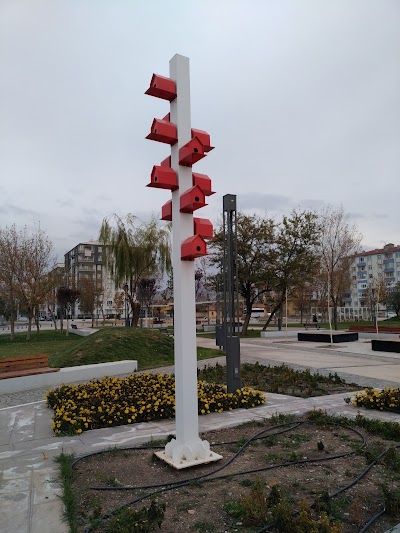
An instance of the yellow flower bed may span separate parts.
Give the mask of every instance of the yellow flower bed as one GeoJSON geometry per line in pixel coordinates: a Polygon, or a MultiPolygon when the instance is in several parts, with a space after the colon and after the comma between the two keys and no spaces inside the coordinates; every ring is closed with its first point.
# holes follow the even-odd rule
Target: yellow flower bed
{"type": "MultiPolygon", "coordinates": [[[[152,374],[146,373],[132,375],[126,378],[112,378],[108,377],[75,386],[63,385],[47,393],[46,397],[47,405],[54,410],[52,428],[56,434],[79,434],[86,430],[130,424],[139,422],[173,418],[175,414],[175,376],[164,374],[152,374]]],[[[226,386],[198,381],[198,414],[206,414],[241,408],[250,408],[263,404],[265,400],[264,394],[260,391],[245,387],[233,393],[227,393],[226,386]]]]}
{"type": "Polygon", "coordinates": [[[395,389],[388,387],[381,391],[371,388],[367,388],[361,393],[356,394],[353,400],[353,405],[359,407],[363,407],[371,409],[385,410],[385,409],[397,412],[400,412],[400,388],[395,389]]]}

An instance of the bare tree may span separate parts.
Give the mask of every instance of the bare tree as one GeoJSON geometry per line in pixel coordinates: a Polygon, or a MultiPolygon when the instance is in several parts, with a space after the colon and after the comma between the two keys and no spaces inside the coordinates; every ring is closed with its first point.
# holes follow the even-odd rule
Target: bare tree
{"type": "Polygon", "coordinates": [[[28,324],[27,341],[30,337],[32,318],[36,315],[36,326],[39,333],[39,306],[44,303],[57,283],[57,277],[52,273],[55,262],[52,243],[38,225],[31,234],[25,226],[21,231],[14,226],[0,230],[0,283],[2,283],[2,292],[10,310],[11,332],[11,338],[14,339],[14,323],[18,309],[24,309],[28,316],[28,324]]]}
{"type": "Polygon", "coordinates": [[[378,277],[374,277],[368,280],[367,288],[363,291],[362,296],[362,304],[368,307],[370,311],[371,317],[377,327],[378,312],[380,303],[382,306],[386,303],[389,293],[384,277],[381,273],[378,277]]]}
{"type": "Polygon", "coordinates": [[[0,282],[2,285],[2,296],[9,310],[11,339],[14,340],[15,330],[15,323],[18,305],[18,287],[19,285],[17,272],[18,266],[18,234],[16,226],[13,225],[4,229],[0,229],[0,282]]]}
{"type": "Polygon", "coordinates": [[[53,245],[43,230],[38,225],[32,234],[28,235],[26,228],[20,232],[20,238],[18,259],[19,269],[18,267],[19,291],[21,300],[27,310],[28,318],[28,324],[27,341],[30,337],[32,317],[35,317],[37,330],[39,333],[39,306],[45,302],[58,283],[58,279],[54,267],[56,260],[53,254],[53,245]]]}
{"type": "Polygon", "coordinates": [[[60,308],[61,313],[60,316],[60,324],[61,333],[63,330],[63,322],[64,314],[66,314],[67,324],[66,334],[68,337],[68,326],[69,314],[72,306],[77,300],[79,296],[79,292],[77,290],[66,287],[59,287],[57,290],[57,302],[60,308]]]}
{"type": "Polygon", "coordinates": [[[149,278],[143,278],[139,280],[137,290],[137,299],[141,307],[145,309],[145,317],[147,321],[149,311],[151,305],[154,300],[156,294],[159,287],[159,284],[157,279],[153,277],[149,278]]]}
{"type": "Polygon", "coordinates": [[[122,291],[116,291],[113,298],[113,307],[116,311],[116,315],[114,323],[116,324],[116,319],[119,318],[123,310],[124,304],[124,292],[122,291]]]}
{"type": "Polygon", "coordinates": [[[81,310],[85,314],[90,314],[92,323],[91,326],[94,327],[94,315],[95,307],[97,307],[103,291],[101,287],[100,288],[96,285],[95,280],[85,277],[81,277],[78,282],[79,302],[79,306],[81,310]]]}
{"type": "Polygon", "coordinates": [[[337,315],[337,308],[341,303],[345,292],[350,286],[350,266],[353,260],[352,256],[358,252],[362,237],[355,225],[350,223],[349,216],[344,211],[343,206],[337,207],[328,206],[322,212],[320,216],[321,224],[321,231],[319,249],[319,253],[321,261],[321,274],[327,285],[328,301],[328,305],[333,308],[333,324],[335,329],[337,329],[338,318],[337,315]]]}

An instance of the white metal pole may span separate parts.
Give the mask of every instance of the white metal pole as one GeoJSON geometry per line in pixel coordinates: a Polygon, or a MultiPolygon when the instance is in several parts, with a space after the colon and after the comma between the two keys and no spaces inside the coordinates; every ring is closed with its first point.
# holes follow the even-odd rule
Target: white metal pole
{"type": "Polygon", "coordinates": [[[192,187],[192,168],[179,165],[179,149],[191,140],[190,85],[189,58],[176,54],[170,61],[170,78],[176,82],[177,98],[171,102],[170,113],[170,121],[177,126],[178,142],[171,147],[171,165],[178,177],[179,190],[172,192],[172,256],[174,284],[174,329],[176,429],[176,439],[172,439],[166,446],[164,452],[157,454],[178,469],[202,463],[218,460],[222,457],[210,451],[208,442],[200,439],[198,425],[197,357],[195,303],[195,276],[194,261],[181,261],[181,245],[184,240],[194,235],[193,214],[180,212],[180,196],[192,187]]]}

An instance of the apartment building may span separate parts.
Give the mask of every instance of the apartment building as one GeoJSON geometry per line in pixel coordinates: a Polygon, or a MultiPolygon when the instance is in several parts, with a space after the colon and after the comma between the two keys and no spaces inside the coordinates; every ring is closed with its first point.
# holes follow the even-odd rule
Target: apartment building
{"type": "MultiPolygon", "coordinates": [[[[116,291],[115,285],[110,275],[105,263],[105,246],[96,241],[79,242],[75,247],[65,254],[65,277],[66,285],[70,287],[79,287],[79,281],[85,278],[95,282],[97,287],[102,288],[103,294],[103,311],[105,316],[115,314],[115,310],[113,307],[113,298],[116,291]]],[[[84,314],[80,311],[79,302],[77,302],[71,312],[73,318],[84,318],[84,314]]],[[[102,314],[101,309],[99,308],[94,311],[97,318],[101,318],[102,314]]]]}
{"type": "Polygon", "coordinates": [[[366,299],[366,291],[370,288],[376,286],[377,281],[382,279],[389,291],[393,289],[396,283],[400,282],[400,245],[396,245],[389,243],[382,248],[369,251],[364,251],[355,255],[351,268],[351,289],[346,295],[344,302],[346,307],[359,308],[364,308],[368,305],[366,299]]]}

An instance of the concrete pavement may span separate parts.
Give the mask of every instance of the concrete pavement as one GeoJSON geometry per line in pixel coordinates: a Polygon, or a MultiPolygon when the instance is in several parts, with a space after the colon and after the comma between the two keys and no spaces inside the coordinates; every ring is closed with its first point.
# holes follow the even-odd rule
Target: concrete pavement
{"type": "MultiPolygon", "coordinates": [[[[60,487],[57,481],[58,474],[54,459],[62,451],[79,455],[120,446],[127,446],[165,437],[175,431],[175,421],[170,420],[89,431],[75,437],[54,437],[51,428],[52,411],[41,400],[43,391],[39,391],[35,401],[22,405],[11,405],[0,410],[0,533],[63,533],[69,530],[62,520],[62,504],[59,498],[60,487]]],[[[381,354],[377,352],[370,352],[371,348],[364,340],[330,348],[310,343],[297,343],[295,337],[285,338],[285,333],[275,334],[266,339],[246,339],[241,346],[244,361],[279,365],[284,362],[295,368],[306,368],[323,373],[336,372],[340,375],[351,376],[356,384],[384,387],[388,384],[399,386],[400,378],[400,354],[381,354]]],[[[199,421],[201,432],[237,425],[250,420],[267,418],[277,413],[288,413],[301,414],[315,408],[325,409],[329,412],[353,418],[360,410],[365,417],[400,422],[400,415],[357,409],[343,401],[350,393],[314,398],[302,399],[268,393],[266,405],[257,408],[200,416],[199,421]]],[[[214,340],[198,338],[198,345],[214,347],[214,340]]],[[[211,362],[225,361],[221,356],[211,362]]],[[[162,370],[168,372],[173,371],[171,367],[162,370]]],[[[30,391],[31,397],[35,398],[35,391],[30,391]]],[[[203,361],[202,366],[211,361],[203,361]]]]}

